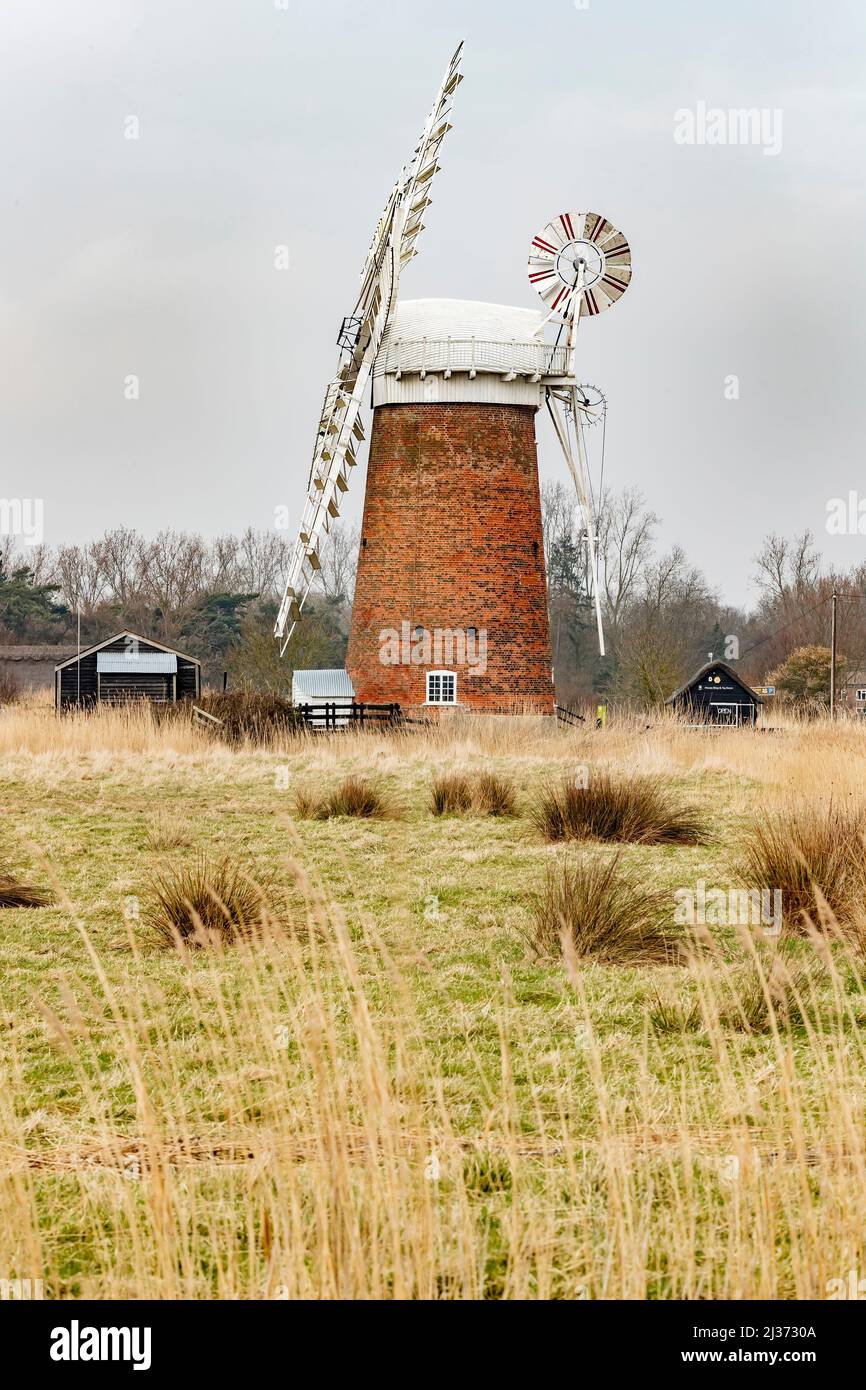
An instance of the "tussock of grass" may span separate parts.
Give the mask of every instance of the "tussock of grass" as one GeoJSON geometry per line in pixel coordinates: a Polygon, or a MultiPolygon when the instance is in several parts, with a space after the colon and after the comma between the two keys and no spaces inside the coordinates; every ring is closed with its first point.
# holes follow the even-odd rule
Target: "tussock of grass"
{"type": "Polygon", "coordinates": [[[312,819],[316,817],[316,813],[321,803],[319,796],[307,787],[300,786],[294,791],[293,800],[295,815],[301,819],[312,819]]]}
{"type": "Polygon", "coordinates": [[[807,931],[807,918],[820,927],[828,911],[843,930],[866,916],[866,810],[860,806],[856,809],[802,805],[756,818],[745,834],[741,854],[741,874],[747,884],[781,891],[785,929],[801,932],[807,931]]]}
{"type": "Polygon", "coordinates": [[[801,1026],[806,1020],[806,1006],[814,991],[814,968],[781,948],[766,962],[759,957],[750,965],[734,972],[730,982],[732,1001],[721,1009],[719,1019],[722,1026],[757,1035],[770,1033],[774,1027],[783,1030],[801,1026]]]}
{"type": "Polygon", "coordinates": [[[377,784],[361,776],[349,776],[327,795],[323,803],[324,816],[329,817],[337,817],[341,816],[367,818],[382,817],[388,813],[389,808],[384,794],[377,784]]]}
{"type": "Polygon", "coordinates": [[[563,938],[575,956],[611,965],[673,962],[677,957],[677,948],[664,934],[662,923],[669,910],[669,895],[657,890],[647,890],[622,868],[620,855],[607,861],[588,857],[573,861],[564,860],[549,866],[544,889],[535,904],[529,940],[540,957],[554,956],[563,949],[563,938]]]}
{"type": "Polygon", "coordinates": [[[476,792],[476,804],[483,813],[492,816],[512,816],[515,812],[515,796],[513,784],[509,779],[491,772],[485,772],[478,777],[476,792]]]}
{"type": "Polygon", "coordinates": [[[322,796],[304,788],[297,789],[294,798],[295,811],[300,818],[324,820],[337,817],[380,818],[394,815],[394,809],[386,795],[377,783],[361,775],[351,775],[322,796]]]}
{"type": "Polygon", "coordinates": [[[474,810],[483,815],[498,816],[510,816],[515,814],[516,802],[513,784],[510,779],[492,772],[486,772],[474,777],[461,773],[446,773],[437,775],[431,787],[430,806],[433,815],[459,814],[474,810]]]}
{"type": "Polygon", "coordinates": [[[52,900],[51,896],[47,891],[28,884],[21,883],[13,876],[7,873],[0,873],[0,908],[36,908],[48,905],[52,900]]]}
{"type": "Polygon", "coordinates": [[[144,919],[147,926],[166,943],[176,943],[179,939],[195,945],[204,945],[217,940],[227,943],[252,935],[264,926],[269,916],[265,890],[245,871],[227,857],[213,862],[203,855],[189,863],[176,866],[155,874],[151,883],[151,900],[146,910],[144,919]]]}
{"type": "Polygon", "coordinates": [[[595,772],[585,788],[569,781],[544,788],[534,811],[533,820],[547,841],[595,839],[601,841],[659,844],[696,844],[704,838],[705,830],[703,819],[697,812],[686,806],[656,777],[646,776],[614,777],[606,772],[595,772]]]}
{"type": "Polygon", "coordinates": [[[434,778],[430,792],[430,805],[432,813],[438,816],[463,813],[471,809],[473,799],[471,778],[461,773],[440,773],[434,778]]]}
{"type": "Polygon", "coordinates": [[[162,852],[189,847],[190,840],[183,823],[166,815],[160,813],[147,828],[145,836],[145,844],[147,849],[154,852],[162,852]]]}
{"type": "Polygon", "coordinates": [[[650,1022],[655,1032],[660,1035],[680,1035],[699,1031],[705,1025],[699,999],[688,1001],[680,999],[666,999],[657,993],[654,1007],[650,1012],[650,1022]]]}
{"type": "Polygon", "coordinates": [[[512,1175],[506,1156],[483,1152],[470,1155],[463,1162],[463,1178],[466,1189],[470,1192],[483,1195],[508,1192],[512,1186],[512,1175]]]}

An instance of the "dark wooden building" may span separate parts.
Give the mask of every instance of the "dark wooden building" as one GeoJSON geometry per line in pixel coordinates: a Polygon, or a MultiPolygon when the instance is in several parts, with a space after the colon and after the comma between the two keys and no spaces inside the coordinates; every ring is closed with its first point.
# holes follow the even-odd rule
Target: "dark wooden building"
{"type": "Polygon", "coordinates": [[[58,710],[79,704],[90,705],[102,702],[117,703],[140,700],[168,703],[198,698],[201,692],[201,661],[155,641],[126,630],[88,648],[60,663],[55,670],[55,703],[58,710]]]}
{"type": "Polygon", "coordinates": [[[731,667],[722,661],[710,661],[669,697],[665,703],[690,716],[692,723],[702,725],[755,726],[763,699],[735,673],[731,667]]]}

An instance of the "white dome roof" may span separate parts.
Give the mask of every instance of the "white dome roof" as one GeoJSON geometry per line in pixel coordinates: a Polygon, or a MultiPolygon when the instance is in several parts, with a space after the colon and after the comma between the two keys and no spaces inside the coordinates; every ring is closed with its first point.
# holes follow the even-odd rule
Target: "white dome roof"
{"type": "Polygon", "coordinates": [[[399,301],[389,331],[384,340],[383,348],[391,341],[426,338],[439,339],[445,338],[528,341],[535,340],[540,332],[543,314],[537,310],[468,300],[433,298],[399,301]]]}

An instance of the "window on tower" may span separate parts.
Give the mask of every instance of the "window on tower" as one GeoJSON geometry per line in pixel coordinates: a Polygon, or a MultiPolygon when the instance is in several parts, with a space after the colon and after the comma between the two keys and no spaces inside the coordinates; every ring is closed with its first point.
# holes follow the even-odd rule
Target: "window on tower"
{"type": "Polygon", "coordinates": [[[456,673],[443,671],[429,671],[426,675],[426,704],[447,705],[456,703],[456,688],[457,680],[456,673]]]}

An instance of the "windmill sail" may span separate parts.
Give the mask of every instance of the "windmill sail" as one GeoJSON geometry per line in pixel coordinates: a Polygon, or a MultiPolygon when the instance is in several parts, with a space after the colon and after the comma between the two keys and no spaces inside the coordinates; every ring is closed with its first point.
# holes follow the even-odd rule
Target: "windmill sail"
{"type": "Polygon", "coordinates": [[[336,520],[364,432],[360,410],[376,357],[396,304],[400,272],[416,253],[416,241],[423,228],[423,213],[429,204],[432,182],[439,167],[437,158],[443,139],[451,127],[448,118],[457,86],[462,79],[459,69],[463,46],[462,42],[453,55],[415,151],[399,175],[377,226],[362,270],[359,296],[353,312],[343,322],[338,339],[343,357],[335,377],[328,385],[315,442],[305,507],[275,628],[282,655],[290,639],[320,567],[320,548],[336,520]]]}

